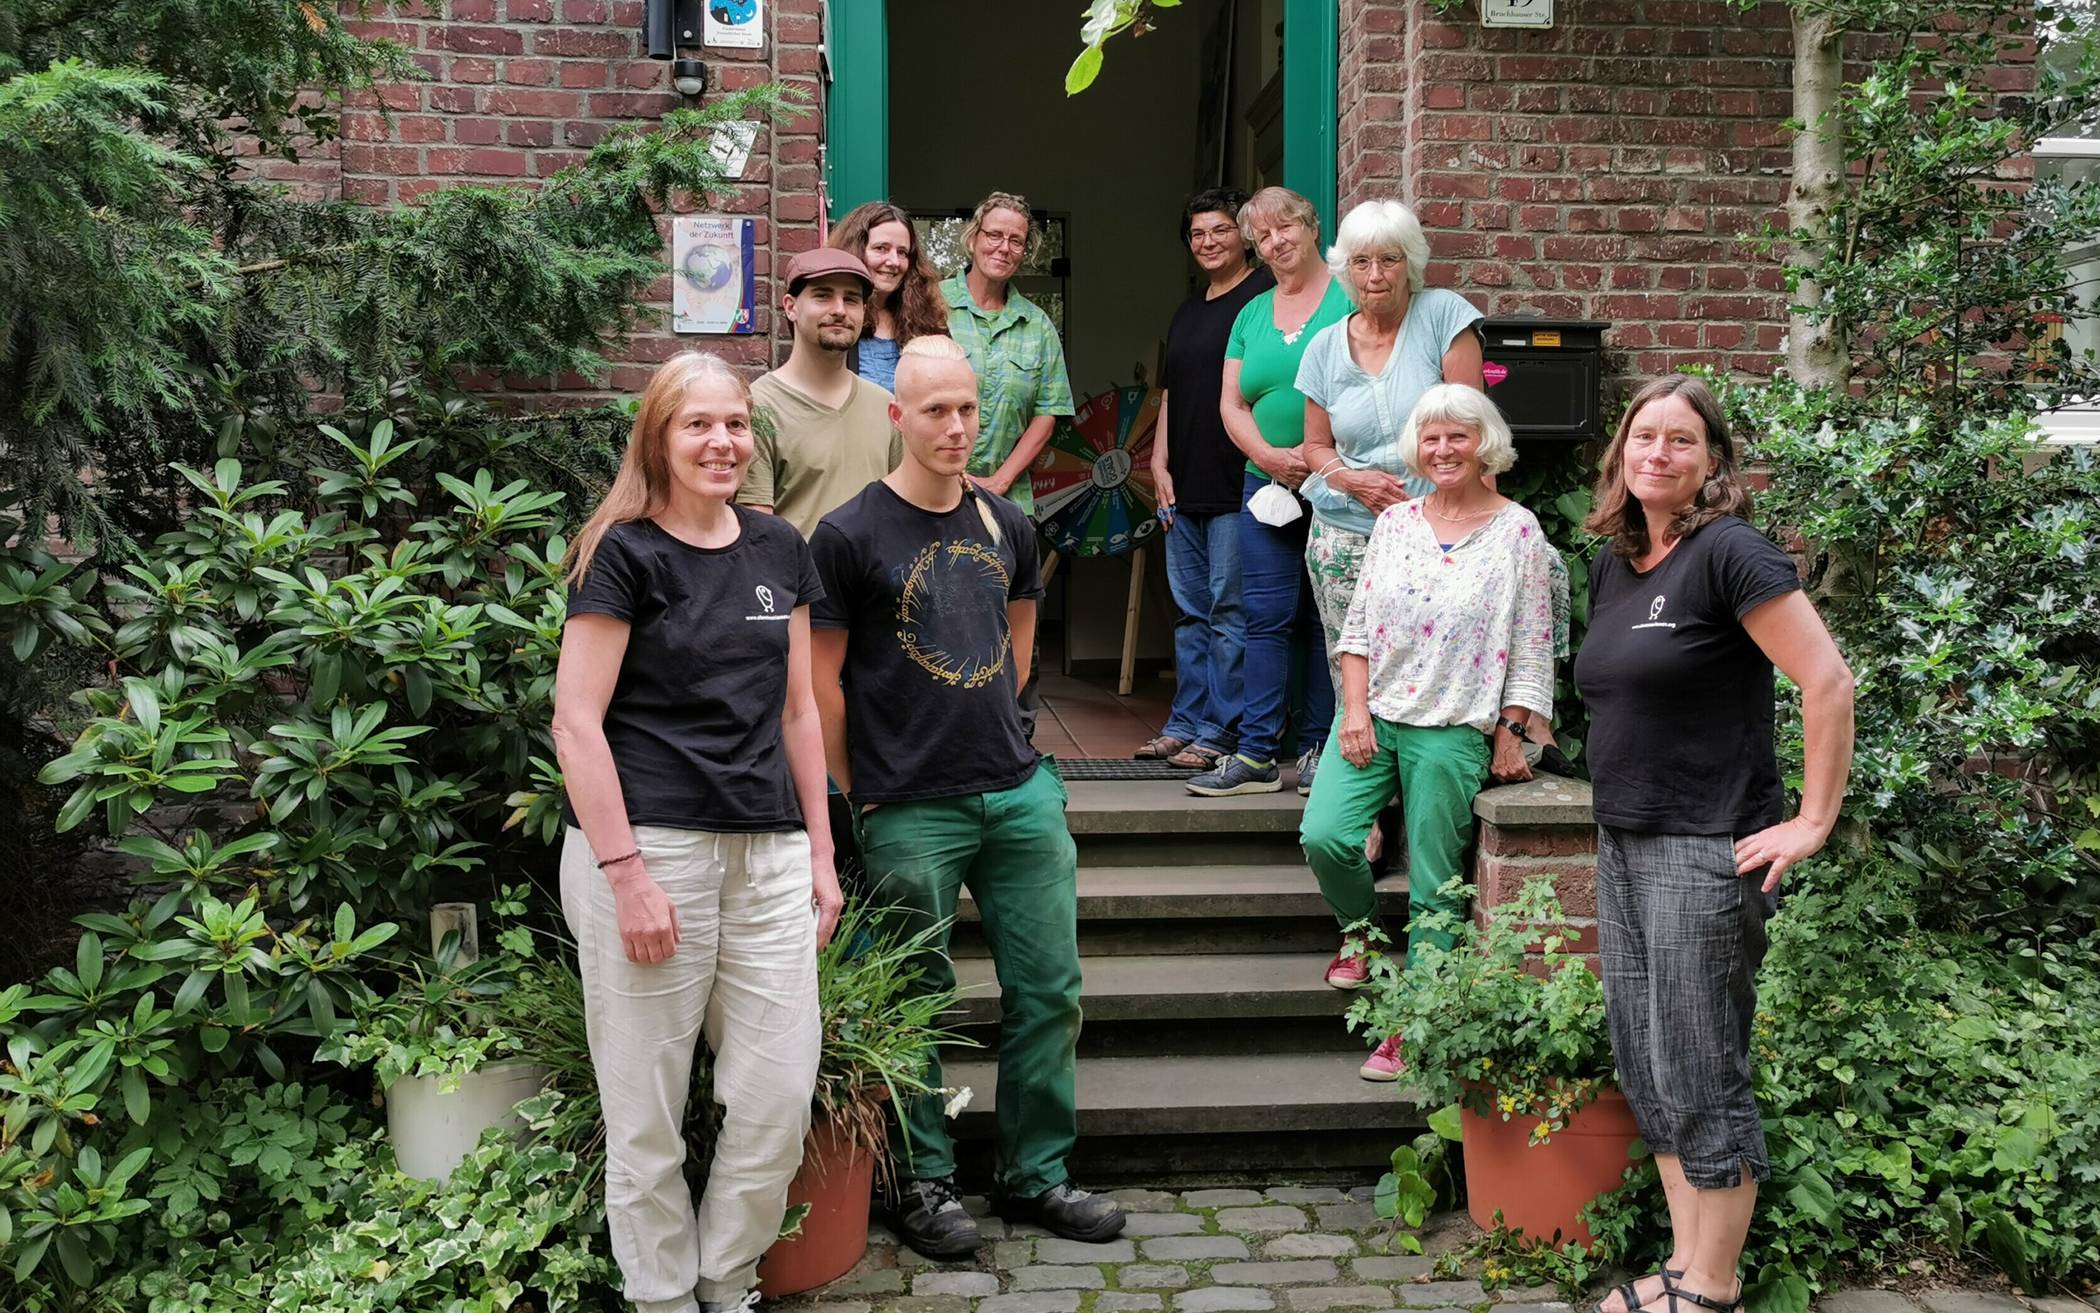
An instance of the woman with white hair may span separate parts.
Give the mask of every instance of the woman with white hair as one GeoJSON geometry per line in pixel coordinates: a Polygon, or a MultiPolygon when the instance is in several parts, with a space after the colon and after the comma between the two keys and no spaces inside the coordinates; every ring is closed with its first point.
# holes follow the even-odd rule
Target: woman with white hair
{"type": "Polygon", "coordinates": [[[1297,375],[1297,389],[1306,396],[1303,456],[1309,473],[1302,491],[1314,514],[1305,552],[1313,595],[1325,634],[1330,676],[1340,694],[1336,647],[1375,517],[1391,505],[1429,492],[1429,481],[1407,470],[1398,452],[1402,430],[1423,391],[1443,381],[1481,389],[1484,371],[1478,311],[1454,290],[1423,287],[1429,252],[1422,226],[1407,205],[1377,199],[1357,205],[1342,221],[1326,261],[1331,272],[1349,291],[1356,312],[1320,332],[1307,347],[1297,375]]]}
{"type": "MultiPolygon", "coordinates": [[[[1343,709],[1302,822],[1301,846],[1342,930],[1376,919],[1376,899],[1364,845],[1376,816],[1397,791],[1404,800],[1411,918],[1407,944],[1451,947],[1450,935],[1420,927],[1427,914],[1459,910],[1445,884],[1457,876],[1472,833],[1471,800],[1488,777],[1521,778],[1528,774],[1514,726],[1552,711],[1554,688],[1552,553],[1533,514],[1491,489],[1489,478],[1510,468],[1516,458],[1509,428],[1492,402],[1470,385],[1437,383],[1424,392],[1394,444],[1397,458],[1428,487],[1424,495],[1389,503],[1376,518],[1337,640],[1343,709]]],[[[1366,963],[1348,951],[1346,933],[1343,948],[1328,966],[1328,984],[1353,990],[1367,979],[1366,963]]],[[[1387,1038],[1360,1070],[1366,1079],[1395,1080],[1402,1066],[1396,1038],[1387,1038]]]]}

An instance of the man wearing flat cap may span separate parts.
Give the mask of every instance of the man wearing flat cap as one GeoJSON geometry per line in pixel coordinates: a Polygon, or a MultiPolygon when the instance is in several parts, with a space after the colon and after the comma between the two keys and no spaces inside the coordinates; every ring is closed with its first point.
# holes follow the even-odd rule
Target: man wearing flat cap
{"type": "Polygon", "coordinates": [[[902,452],[888,415],[891,394],[848,369],[849,353],[860,337],[872,281],[863,261],[848,251],[820,247],[798,254],[789,266],[780,311],[794,333],[790,359],[752,384],[753,409],[759,413],[753,457],[737,500],[787,519],[807,540],[822,517],[895,468],[902,452]]]}

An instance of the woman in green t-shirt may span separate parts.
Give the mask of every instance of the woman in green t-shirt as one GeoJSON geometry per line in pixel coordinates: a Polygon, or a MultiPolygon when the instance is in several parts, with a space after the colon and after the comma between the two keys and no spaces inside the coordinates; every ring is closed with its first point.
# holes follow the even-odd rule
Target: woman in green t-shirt
{"type": "MultiPolygon", "coordinates": [[[[1272,482],[1295,491],[1309,473],[1298,449],[1304,438],[1305,398],[1294,385],[1305,348],[1319,330],[1346,317],[1351,307],[1345,291],[1321,259],[1317,212],[1306,198],[1279,186],[1258,191],[1238,213],[1242,231],[1275,275],[1276,286],[1249,301],[1234,323],[1224,362],[1221,414],[1227,434],[1248,459],[1241,504],[1272,482]]],[[[1188,782],[1189,791],[1206,797],[1277,791],[1282,785],[1276,757],[1285,725],[1290,651],[1295,637],[1308,645],[1308,668],[1317,673],[1325,666],[1324,640],[1314,611],[1304,558],[1308,518],[1300,501],[1300,513],[1289,525],[1271,526],[1243,508],[1239,548],[1245,630],[1244,705],[1239,750],[1188,782]]],[[[1325,679],[1307,679],[1304,723],[1298,726],[1299,771],[1308,777],[1333,723],[1333,687],[1325,679]]]]}

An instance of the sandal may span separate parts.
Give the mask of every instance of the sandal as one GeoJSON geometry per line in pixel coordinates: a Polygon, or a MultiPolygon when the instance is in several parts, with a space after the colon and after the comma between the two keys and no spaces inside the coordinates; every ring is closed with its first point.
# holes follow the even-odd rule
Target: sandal
{"type": "Polygon", "coordinates": [[[1681,1299],[1712,1313],[1742,1313],[1743,1306],[1744,1284],[1739,1274],[1736,1293],[1732,1300],[1718,1300],[1674,1285],[1673,1280],[1682,1278],[1679,1272],[1674,1278],[1669,1274],[1664,1274],[1664,1286],[1661,1299],[1668,1301],[1669,1313],[1679,1313],[1677,1301],[1681,1299]]]}
{"type": "Polygon", "coordinates": [[[1166,758],[1167,763],[1174,766],[1203,771],[1214,769],[1224,756],[1222,752],[1200,745],[1189,745],[1166,758]]]}
{"type": "MultiPolygon", "coordinates": [[[[1612,1293],[1616,1293],[1621,1297],[1623,1305],[1623,1313],[1637,1313],[1643,1306],[1636,1287],[1639,1277],[1615,1287],[1612,1293]]],[[[1667,1292],[1670,1281],[1681,1280],[1684,1274],[1679,1270],[1662,1268],[1655,1275],[1661,1279],[1667,1292]]],[[[1596,1313],[1605,1313],[1601,1300],[1596,1309],[1596,1313]]]]}
{"type": "Polygon", "coordinates": [[[1134,759],[1166,759],[1182,752],[1190,746],[1189,742],[1165,735],[1159,735],[1148,741],[1133,753],[1134,759]]]}

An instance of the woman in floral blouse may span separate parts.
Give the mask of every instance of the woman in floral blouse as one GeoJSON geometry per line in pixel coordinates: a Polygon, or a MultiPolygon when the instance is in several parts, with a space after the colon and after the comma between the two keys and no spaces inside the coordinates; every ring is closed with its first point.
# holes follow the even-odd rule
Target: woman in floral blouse
{"type": "MultiPolygon", "coordinates": [[[[1442,886],[1458,875],[1471,832],[1471,801],[1486,779],[1521,780],[1530,776],[1514,726],[1551,717],[1554,687],[1553,553],[1532,513],[1490,489],[1483,477],[1508,470],[1516,458],[1508,424],[1482,392],[1462,384],[1439,384],[1424,392],[1399,439],[1399,457],[1435,489],[1388,507],[1377,517],[1338,644],[1344,708],[1302,822],[1302,848],[1341,927],[1376,919],[1376,899],[1363,845],[1379,810],[1398,792],[1404,801],[1412,920],[1460,909],[1442,886]]],[[[1402,1067],[1396,1038],[1387,1038],[1360,1070],[1367,1079],[1395,1080],[1402,1067]]],[[[1328,984],[1353,990],[1367,979],[1366,963],[1346,950],[1328,966],[1328,984]]],[[[1408,943],[1451,946],[1449,934],[1415,928],[1408,943]]]]}

